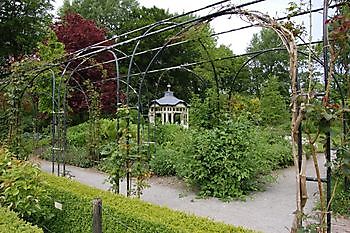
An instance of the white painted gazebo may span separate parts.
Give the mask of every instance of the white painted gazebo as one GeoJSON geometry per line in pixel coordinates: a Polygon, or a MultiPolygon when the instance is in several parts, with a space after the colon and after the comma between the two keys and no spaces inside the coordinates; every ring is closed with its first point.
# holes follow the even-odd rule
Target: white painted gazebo
{"type": "Polygon", "coordinates": [[[164,96],[162,98],[158,99],[152,101],[149,110],[149,115],[148,113],[150,123],[155,123],[156,119],[160,119],[162,124],[177,124],[181,125],[186,128],[188,128],[189,116],[188,109],[188,105],[186,102],[175,97],[173,92],[170,89],[171,85],[168,85],[168,90],[164,92],[164,96]]]}

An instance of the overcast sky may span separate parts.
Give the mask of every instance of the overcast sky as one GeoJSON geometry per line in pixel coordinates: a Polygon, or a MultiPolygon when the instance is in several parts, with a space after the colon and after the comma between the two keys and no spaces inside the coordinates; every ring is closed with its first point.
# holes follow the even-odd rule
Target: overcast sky
{"type": "MultiPolygon", "coordinates": [[[[181,13],[197,9],[201,7],[209,5],[219,1],[220,0],[138,0],[141,6],[150,7],[155,7],[167,9],[172,13],[181,13]]],[[[230,47],[236,55],[237,54],[244,53],[247,46],[248,46],[253,34],[259,32],[259,28],[254,27],[236,32],[228,33],[220,36],[218,39],[219,44],[224,44],[230,47]]],[[[259,11],[268,14],[273,17],[280,17],[286,15],[286,9],[290,0],[267,0],[267,1],[249,6],[246,9],[259,11]]],[[[233,16],[222,16],[211,21],[211,25],[217,33],[247,25],[247,24],[237,17],[233,16]]],[[[312,14],[313,22],[312,20],[313,29],[312,33],[314,41],[321,39],[322,29],[322,12],[312,14]]],[[[309,21],[308,16],[293,18],[298,24],[303,23],[308,29],[309,21]]],[[[322,0],[312,0],[313,8],[317,8],[322,7],[322,0]]],[[[238,5],[246,2],[250,2],[252,0],[231,0],[231,3],[238,5]]],[[[207,14],[214,9],[199,12],[200,16],[207,14]]],[[[56,0],[55,7],[62,5],[62,0],[56,0]]],[[[302,2],[310,2],[305,0],[302,2]]],[[[294,0],[298,2],[301,0],[294,0]]]]}

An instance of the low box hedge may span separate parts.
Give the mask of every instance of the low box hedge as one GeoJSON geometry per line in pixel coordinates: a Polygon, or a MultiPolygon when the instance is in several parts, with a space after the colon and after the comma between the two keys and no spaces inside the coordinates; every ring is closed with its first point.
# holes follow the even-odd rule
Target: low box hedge
{"type": "Polygon", "coordinates": [[[44,225],[50,230],[56,233],[65,232],[63,233],[72,232],[76,233],[81,232],[92,232],[92,200],[98,197],[102,199],[103,219],[103,233],[134,232],[140,233],[143,232],[155,232],[160,233],[185,232],[192,233],[201,232],[205,233],[212,232],[227,232],[244,233],[255,232],[239,227],[230,226],[222,223],[214,222],[206,218],[190,215],[163,207],[156,206],[142,201],[138,199],[127,198],[123,196],[100,190],[90,187],[69,179],[54,176],[47,174],[43,174],[46,181],[47,188],[53,199],[47,203],[56,216],[44,225]],[[62,204],[62,210],[54,209],[54,201],[58,202],[62,204]]]}
{"type": "Polygon", "coordinates": [[[0,233],[43,233],[43,230],[26,222],[18,217],[16,213],[11,211],[6,208],[2,207],[0,207],[0,233]]]}

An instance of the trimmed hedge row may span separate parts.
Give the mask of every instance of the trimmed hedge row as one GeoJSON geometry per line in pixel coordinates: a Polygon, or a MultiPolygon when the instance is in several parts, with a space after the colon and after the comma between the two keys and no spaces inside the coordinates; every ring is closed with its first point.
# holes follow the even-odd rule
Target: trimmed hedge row
{"type": "Polygon", "coordinates": [[[52,197],[52,201],[60,202],[63,206],[62,210],[55,209],[52,202],[46,204],[51,207],[56,216],[44,225],[50,230],[55,233],[66,232],[91,232],[92,220],[92,200],[98,197],[102,199],[103,205],[103,233],[134,232],[140,233],[143,232],[171,233],[184,232],[192,233],[201,232],[205,233],[212,232],[227,232],[244,233],[255,232],[239,227],[235,227],[211,221],[205,218],[192,216],[184,213],[171,210],[167,208],[156,206],[137,199],[131,199],[105,191],[96,189],[65,178],[45,174],[44,177],[47,184],[46,188],[52,197]]]}
{"type": "Polygon", "coordinates": [[[43,233],[42,229],[41,229],[26,222],[18,217],[16,213],[11,211],[6,208],[0,207],[0,233],[43,233]]]}

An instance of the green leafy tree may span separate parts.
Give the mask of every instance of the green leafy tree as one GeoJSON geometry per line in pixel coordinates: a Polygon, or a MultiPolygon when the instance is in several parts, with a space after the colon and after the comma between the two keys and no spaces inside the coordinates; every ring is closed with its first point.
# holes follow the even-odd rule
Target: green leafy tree
{"type": "Polygon", "coordinates": [[[54,216],[44,207],[44,203],[50,199],[46,191],[43,186],[44,183],[42,179],[40,169],[28,162],[15,159],[13,154],[12,154],[6,149],[0,147],[0,206],[3,206],[15,211],[23,218],[36,224],[40,224],[44,220],[50,219],[54,216]]]}
{"type": "MultiPolygon", "coordinates": [[[[102,1],[82,0],[74,0],[70,4],[67,0],[60,12],[63,13],[69,11],[77,12],[87,19],[94,20],[99,26],[108,29],[107,35],[118,35],[156,22],[174,16],[166,10],[154,7],[150,8],[140,7],[137,2],[133,0],[115,1],[106,0],[102,1]]],[[[209,36],[212,32],[208,25],[203,24],[191,29],[176,37],[173,36],[181,29],[170,30],[141,40],[137,52],[143,51],[163,46],[167,41],[178,42],[185,40],[191,40],[191,42],[186,43],[165,49],[155,62],[152,65],[150,69],[152,70],[175,66],[209,58],[197,39],[201,39],[203,44],[207,47],[215,48],[216,43],[214,39],[209,36]]],[[[178,97],[188,101],[193,93],[197,93],[202,92],[207,82],[202,82],[194,75],[183,69],[175,69],[162,73],[148,74],[145,81],[144,90],[142,97],[142,102],[147,104],[150,99],[159,98],[161,94],[166,88],[167,84],[171,83],[174,91],[178,97]],[[158,86],[158,93],[156,90],[155,86],[158,86]]],[[[155,52],[149,52],[135,57],[135,62],[139,67],[141,71],[144,71],[155,54],[155,52]]],[[[127,54],[131,54],[136,43],[131,43],[118,48],[127,54]]],[[[127,73],[129,59],[125,59],[124,61],[120,61],[120,69],[121,73],[127,73]]],[[[143,30],[118,39],[119,42],[143,34],[143,30]]],[[[130,82],[133,87],[138,88],[140,77],[133,77],[130,82]]],[[[208,66],[208,80],[213,80],[212,72],[208,66]]],[[[178,23],[194,16],[189,16],[177,20],[178,23]]],[[[139,71],[134,65],[132,73],[138,73],[139,71]]],[[[161,26],[154,29],[155,30],[165,26],[161,26]]]]}
{"type": "Polygon", "coordinates": [[[265,124],[272,125],[276,125],[284,123],[289,121],[289,115],[286,104],[283,97],[280,92],[281,87],[276,77],[272,76],[269,80],[266,86],[262,89],[261,104],[261,116],[265,124]]]}
{"type": "MultiPolygon", "coordinates": [[[[250,69],[251,71],[250,76],[249,93],[260,96],[262,88],[270,76],[276,76],[278,81],[281,83],[281,94],[285,97],[289,97],[289,59],[287,51],[274,51],[270,52],[264,53],[255,58],[250,63],[250,69]]],[[[262,29],[259,33],[254,35],[247,49],[247,52],[256,52],[267,49],[278,47],[284,47],[282,41],[274,31],[270,29],[262,29]]]]}
{"type": "Polygon", "coordinates": [[[0,57],[16,56],[28,53],[31,53],[39,41],[41,41],[46,34],[46,30],[51,22],[51,15],[49,11],[52,10],[52,6],[49,0],[24,0],[20,1],[6,0],[0,1],[0,30],[2,35],[0,38],[0,57]]]}
{"type": "Polygon", "coordinates": [[[6,85],[7,84],[3,90],[5,93],[7,103],[7,107],[4,113],[6,117],[4,117],[2,123],[8,127],[7,141],[11,149],[15,149],[16,155],[26,157],[27,155],[22,153],[21,143],[22,143],[21,135],[24,131],[32,128],[36,124],[37,116],[34,112],[34,109],[43,113],[51,112],[52,106],[51,94],[52,76],[54,74],[58,77],[56,81],[59,82],[59,67],[50,67],[50,65],[63,55],[63,45],[57,41],[55,35],[52,31],[47,34],[45,42],[39,43],[37,53],[24,57],[20,60],[12,63],[8,70],[12,71],[6,80],[6,85]],[[27,125],[23,124],[24,116],[31,120],[27,125]]]}
{"type": "Polygon", "coordinates": [[[112,34],[120,34],[128,31],[138,26],[137,21],[135,22],[135,13],[139,13],[139,3],[135,0],[103,0],[99,1],[91,0],[75,0],[71,1],[65,0],[63,6],[59,11],[59,15],[64,16],[67,12],[72,11],[78,13],[87,19],[94,20],[98,25],[98,26],[106,28],[112,34]],[[129,20],[133,18],[134,20],[129,20]]]}

